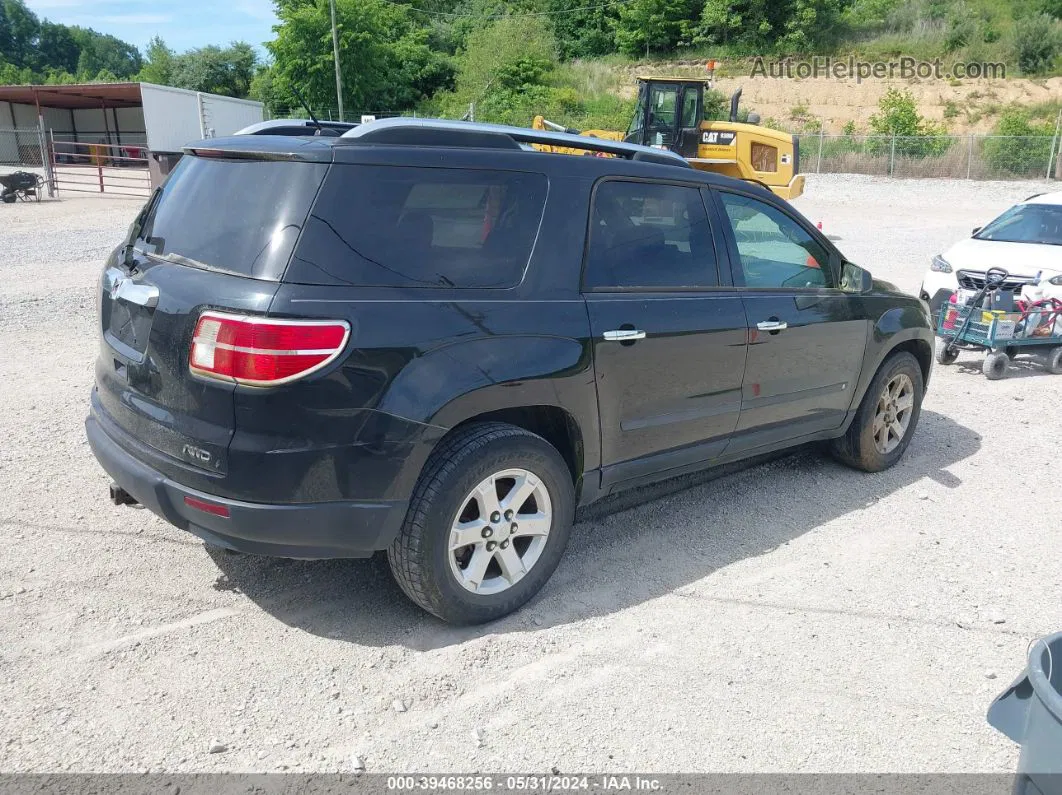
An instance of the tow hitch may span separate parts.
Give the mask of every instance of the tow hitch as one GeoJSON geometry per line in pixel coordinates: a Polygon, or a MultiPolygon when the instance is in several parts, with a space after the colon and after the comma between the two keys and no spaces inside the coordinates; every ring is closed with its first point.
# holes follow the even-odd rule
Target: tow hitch
{"type": "Polygon", "coordinates": [[[128,505],[135,505],[139,503],[132,495],[115,483],[111,483],[109,487],[110,500],[117,506],[128,505]]]}

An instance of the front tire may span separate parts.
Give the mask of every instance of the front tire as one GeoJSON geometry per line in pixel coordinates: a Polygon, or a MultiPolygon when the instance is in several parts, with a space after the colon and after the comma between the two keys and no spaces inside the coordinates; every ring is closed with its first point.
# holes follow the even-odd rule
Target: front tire
{"type": "Polygon", "coordinates": [[[958,358],[960,352],[958,348],[950,348],[947,342],[942,339],[938,339],[935,354],[935,359],[938,364],[946,366],[954,363],[958,358]]]}
{"type": "Polygon", "coordinates": [[[1005,352],[992,352],[985,357],[982,367],[982,372],[988,380],[998,380],[1005,377],[1010,359],[1005,352]]]}
{"type": "Polygon", "coordinates": [[[924,390],[922,370],[914,356],[906,352],[897,352],[888,357],[878,370],[867,391],[847,432],[832,443],[832,451],[835,457],[849,466],[869,472],[879,472],[892,466],[903,456],[919,420],[924,390]]]}
{"type": "Polygon", "coordinates": [[[417,485],[401,532],[388,550],[389,565],[398,584],[410,599],[437,617],[454,624],[477,624],[495,620],[519,608],[540,590],[558,565],[567,543],[574,514],[574,490],[571,473],[558,451],[542,438],[516,426],[500,423],[477,423],[461,429],[443,441],[429,459],[417,485]]]}

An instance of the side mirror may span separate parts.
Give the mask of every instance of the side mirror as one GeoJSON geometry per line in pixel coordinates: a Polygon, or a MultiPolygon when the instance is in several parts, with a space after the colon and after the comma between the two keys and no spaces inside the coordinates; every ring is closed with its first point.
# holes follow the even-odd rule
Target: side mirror
{"type": "Polygon", "coordinates": [[[866,270],[852,263],[846,261],[842,263],[841,289],[847,292],[854,293],[867,293],[871,291],[873,287],[873,279],[871,274],[866,270]]]}
{"type": "Polygon", "coordinates": [[[972,229],[972,235],[974,235],[978,234],[983,227],[979,226],[972,229]]]}

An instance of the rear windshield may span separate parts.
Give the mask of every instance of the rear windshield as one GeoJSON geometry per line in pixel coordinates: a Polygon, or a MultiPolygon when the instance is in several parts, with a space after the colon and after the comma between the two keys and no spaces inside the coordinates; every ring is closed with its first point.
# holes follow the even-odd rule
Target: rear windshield
{"type": "Polygon", "coordinates": [[[547,190],[547,180],[543,174],[506,171],[351,165],[334,165],[327,176],[285,279],[296,283],[420,287],[503,288],[517,285],[521,280],[538,233],[547,190]]]}
{"type": "Polygon", "coordinates": [[[279,280],[288,262],[307,214],[327,168],[326,164],[286,162],[263,160],[230,160],[184,156],[161,188],[139,233],[136,247],[150,257],[267,280],[279,280]]]}

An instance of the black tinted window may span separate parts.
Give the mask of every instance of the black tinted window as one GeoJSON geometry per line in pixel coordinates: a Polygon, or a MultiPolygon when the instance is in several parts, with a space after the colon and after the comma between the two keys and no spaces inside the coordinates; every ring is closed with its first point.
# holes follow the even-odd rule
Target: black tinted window
{"type": "Polygon", "coordinates": [[[717,285],[717,265],[709,221],[699,192],[696,188],[650,183],[607,181],[599,185],[594,194],[584,285],[588,287],[704,287],[717,285]]]}
{"type": "Polygon", "coordinates": [[[719,192],[733,231],[740,259],[741,273],[745,286],[757,288],[809,288],[834,286],[829,267],[829,256],[820,244],[794,219],[772,205],[741,195],[719,192]]]}
{"type": "Polygon", "coordinates": [[[261,160],[226,160],[185,156],[171,173],[140,232],[137,248],[149,255],[190,265],[215,268],[261,279],[278,280],[284,271],[312,202],[327,167],[322,164],[298,163],[261,160]]]}
{"type": "Polygon", "coordinates": [[[544,175],[519,172],[369,166],[335,165],[327,176],[286,279],[293,282],[379,286],[404,286],[511,287],[520,282],[537,235],[548,185],[544,175]]]}

